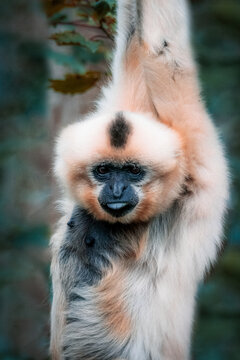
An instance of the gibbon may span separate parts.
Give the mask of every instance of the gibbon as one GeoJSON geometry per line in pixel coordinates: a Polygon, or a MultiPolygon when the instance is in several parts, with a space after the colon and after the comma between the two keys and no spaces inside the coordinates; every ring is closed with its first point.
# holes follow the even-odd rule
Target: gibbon
{"type": "Polygon", "coordinates": [[[188,9],[184,0],[118,0],[118,24],[115,55],[112,66],[113,77],[109,85],[103,89],[96,111],[77,123],[68,126],[58,137],[56,148],[55,173],[63,189],[62,216],[52,240],[52,262],[53,300],[51,316],[51,353],[53,359],[98,360],[189,360],[191,335],[197,287],[210,265],[215,260],[221,241],[223,222],[228,196],[228,174],[226,162],[218,135],[201,99],[196,68],[190,47],[188,9]]]}

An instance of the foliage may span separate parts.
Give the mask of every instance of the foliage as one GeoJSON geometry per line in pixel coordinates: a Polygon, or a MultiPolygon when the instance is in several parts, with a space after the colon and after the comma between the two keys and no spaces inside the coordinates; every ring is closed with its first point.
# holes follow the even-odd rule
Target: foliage
{"type": "Polygon", "coordinates": [[[55,40],[58,45],[79,45],[79,46],[87,48],[90,52],[94,53],[98,50],[100,43],[98,42],[90,41],[84,38],[81,34],[77,33],[74,31],[65,31],[63,32],[54,34],[49,38],[55,40]]]}
{"type": "Polygon", "coordinates": [[[66,75],[64,80],[51,80],[51,84],[50,87],[54,90],[58,92],[73,94],[76,93],[80,93],[84,92],[90,88],[95,85],[95,84],[98,80],[100,76],[100,72],[90,72],[90,71],[82,75],[76,75],[68,74],[66,75]]]}
{"type": "Polygon", "coordinates": [[[115,0],[44,0],[44,8],[49,20],[49,24],[56,30],[49,38],[55,41],[57,45],[64,48],[65,53],[59,52],[57,62],[65,66],[67,65],[69,73],[67,73],[63,79],[50,79],[51,87],[58,92],[75,94],[84,92],[93,86],[100,78],[101,73],[96,71],[96,65],[109,57],[112,40],[115,27],[115,18],[114,14],[115,8],[115,0]],[[86,61],[79,57],[80,52],[84,52],[86,61]],[[65,47],[71,47],[70,51],[65,47]],[[66,11],[71,8],[72,12],[66,11]],[[77,53],[75,48],[78,47],[77,53]]]}

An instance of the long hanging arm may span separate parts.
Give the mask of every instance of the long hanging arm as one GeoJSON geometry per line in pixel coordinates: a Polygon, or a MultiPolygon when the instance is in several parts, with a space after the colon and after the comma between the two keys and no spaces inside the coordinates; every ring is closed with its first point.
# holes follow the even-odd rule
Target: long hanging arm
{"type": "Polygon", "coordinates": [[[114,110],[120,109],[134,111],[151,112],[157,116],[161,117],[161,106],[170,102],[184,101],[190,103],[198,103],[199,90],[195,65],[191,49],[189,30],[190,26],[188,7],[185,0],[118,0],[117,31],[115,53],[112,66],[113,78],[111,85],[104,91],[106,103],[109,107],[109,97],[114,110]]]}

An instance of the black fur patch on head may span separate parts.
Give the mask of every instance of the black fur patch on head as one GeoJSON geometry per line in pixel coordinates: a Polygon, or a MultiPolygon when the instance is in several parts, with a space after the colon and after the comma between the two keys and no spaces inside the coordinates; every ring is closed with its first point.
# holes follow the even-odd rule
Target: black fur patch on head
{"type": "Polygon", "coordinates": [[[125,147],[127,143],[128,137],[131,131],[131,127],[129,123],[125,120],[122,112],[118,112],[116,116],[116,119],[111,122],[109,130],[110,140],[111,146],[115,147],[116,148],[121,148],[125,147]]]}

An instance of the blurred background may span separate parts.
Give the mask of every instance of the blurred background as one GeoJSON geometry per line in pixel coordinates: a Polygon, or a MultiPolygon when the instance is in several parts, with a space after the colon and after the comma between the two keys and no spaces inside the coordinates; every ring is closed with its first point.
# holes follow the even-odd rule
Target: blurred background
{"type": "MultiPolygon", "coordinates": [[[[0,202],[1,206],[0,229],[0,360],[48,360],[49,326],[49,313],[51,298],[51,287],[49,275],[50,258],[48,249],[49,239],[57,214],[54,203],[56,199],[57,189],[52,178],[52,151],[54,139],[60,128],[80,117],[93,107],[93,103],[99,93],[99,88],[109,75],[108,64],[111,58],[115,25],[115,0],[10,0],[0,2],[0,179],[0,202]]],[[[225,245],[218,262],[199,290],[197,316],[195,321],[192,352],[194,360],[240,360],[240,224],[239,220],[240,204],[240,30],[240,0],[191,0],[193,18],[193,42],[199,66],[204,98],[225,143],[232,174],[232,194],[229,213],[226,222],[225,245]]]]}

